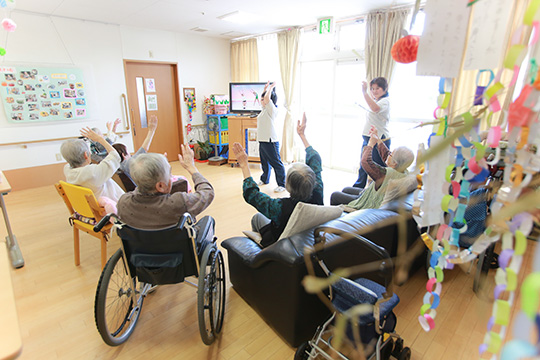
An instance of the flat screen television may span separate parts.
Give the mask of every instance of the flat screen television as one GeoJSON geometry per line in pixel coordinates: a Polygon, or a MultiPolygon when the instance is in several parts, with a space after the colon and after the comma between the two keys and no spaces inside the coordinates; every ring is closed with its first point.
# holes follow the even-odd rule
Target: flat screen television
{"type": "Polygon", "coordinates": [[[262,82],[241,82],[236,83],[230,83],[229,85],[230,113],[257,114],[262,110],[261,101],[263,91],[266,83],[262,82]]]}

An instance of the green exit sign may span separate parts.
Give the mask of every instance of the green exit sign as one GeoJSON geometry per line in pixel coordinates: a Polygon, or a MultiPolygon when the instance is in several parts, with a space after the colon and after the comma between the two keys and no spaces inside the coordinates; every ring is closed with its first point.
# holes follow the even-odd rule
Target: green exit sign
{"type": "Polygon", "coordinates": [[[333,33],[334,27],[334,22],[332,17],[328,18],[323,18],[318,20],[318,34],[329,34],[333,33]]]}

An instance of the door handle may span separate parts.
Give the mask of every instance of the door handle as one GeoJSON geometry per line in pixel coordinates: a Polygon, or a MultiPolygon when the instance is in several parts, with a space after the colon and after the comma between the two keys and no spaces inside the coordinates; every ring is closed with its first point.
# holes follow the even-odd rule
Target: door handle
{"type": "Polygon", "coordinates": [[[133,121],[134,117],[133,114],[133,110],[134,109],[130,108],[131,117],[133,130],[133,135],[136,136],[136,135],[135,125],[133,121]]]}
{"type": "Polygon", "coordinates": [[[125,112],[128,119],[127,120],[127,124],[124,124],[125,130],[130,130],[130,116],[128,112],[127,98],[125,94],[122,93],[122,97],[124,105],[125,112]]]}

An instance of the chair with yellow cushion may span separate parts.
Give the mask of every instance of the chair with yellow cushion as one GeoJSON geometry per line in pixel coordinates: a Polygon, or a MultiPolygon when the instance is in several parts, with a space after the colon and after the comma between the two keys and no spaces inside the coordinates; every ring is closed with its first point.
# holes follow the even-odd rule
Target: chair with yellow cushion
{"type": "Polygon", "coordinates": [[[104,209],[99,206],[94,194],[90,189],[61,181],[55,185],[58,192],[63,199],[67,207],[70,214],[69,220],[73,228],[75,265],[80,265],[79,229],[80,230],[101,240],[101,263],[102,269],[105,265],[107,260],[107,242],[112,224],[109,224],[102,228],[100,232],[93,232],[94,225],[101,220],[104,214],[104,209]]]}

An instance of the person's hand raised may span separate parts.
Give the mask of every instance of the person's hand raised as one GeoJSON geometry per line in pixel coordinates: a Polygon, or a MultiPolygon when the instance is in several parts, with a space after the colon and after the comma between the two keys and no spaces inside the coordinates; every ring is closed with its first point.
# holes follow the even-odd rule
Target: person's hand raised
{"type": "Polygon", "coordinates": [[[302,122],[299,120],[298,119],[297,126],[297,132],[300,137],[305,136],[305,131],[307,123],[307,120],[305,112],[303,113],[302,122]]]}
{"type": "Polygon", "coordinates": [[[181,165],[183,167],[191,173],[196,172],[197,172],[197,170],[194,164],[194,153],[192,149],[187,145],[185,144],[181,144],[181,148],[182,154],[178,154],[178,158],[181,165]]]}
{"type": "Polygon", "coordinates": [[[80,133],[81,135],[89,139],[94,142],[98,142],[104,138],[98,134],[88,127],[80,129],[80,133]]]}
{"type": "Polygon", "coordinates": [[[158,123],[158,119],[156,115],[151,115],[149,119],[148,126],[149,130],[155,131],[157,129],[158,123]]]}
{"type": "Polygon", "coordinates": [[[236,142],[235,144],[234,142],[232,149],[236,157],[238,163],[241,167],[249,165],[248,164],[248,158],[246,153],[244,149],[240,143],[236,142]]]}
{"type": "Polygon", "coordinates": [[[368,88],[368,84],[367,81],[363,81],[362,84],[362,90],[364,94],[367,93],[368,88]]]}
{"type": "Polygon", "coordinates": [[[379,139],[378,130],[375,128],[377,127],[371,126],[369,133],[370,137],[376,137],[374,138],[379,139]]]}

